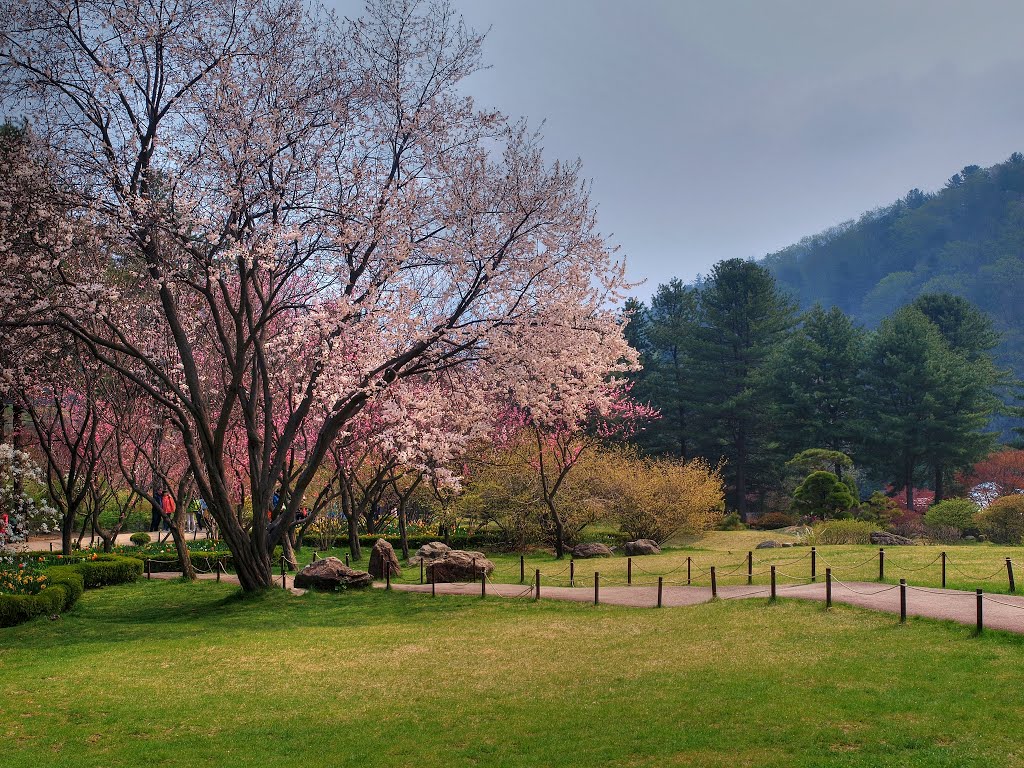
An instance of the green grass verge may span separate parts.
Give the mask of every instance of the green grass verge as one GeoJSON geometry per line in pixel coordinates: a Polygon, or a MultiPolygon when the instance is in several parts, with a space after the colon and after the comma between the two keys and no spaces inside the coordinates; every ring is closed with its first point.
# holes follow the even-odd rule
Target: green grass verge
{"type": "Polygon", "coordinates": [[[660,611],[546,602],[440,597],[377,590],[342,595],[269,593],[246,599],[226,585],[152,581],[86,593],[74,610],[58,621],[38,620],[0,633],[0,766],[408,766],[755,766],[1015,766],[1024,760],[1018,735],[1024,723],[1024,692],[1018,682],[1024,639],[995,632],[972,639],[969,628],[922,619],[900,627],[892,617],[840,606],[829,612],[803,602],[730,601],[660,611]]]}

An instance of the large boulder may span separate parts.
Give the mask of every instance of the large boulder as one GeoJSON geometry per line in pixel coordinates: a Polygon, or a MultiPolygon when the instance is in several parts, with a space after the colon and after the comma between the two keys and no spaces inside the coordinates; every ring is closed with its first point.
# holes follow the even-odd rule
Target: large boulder
{"type": "Polygon", "coordinates": [[[448,583],[473,581],[479,579],[481,570],[488,575],[494,572],[494,564],[481,552],[457,550],[449,550],[444,556],[433,560],[427,563],[427,578],[437,583],[448,583]]]}
{"type": "Polygon", "coordinates": [[[656,541],[649,539],[637,539],[639,540],[625,542],[624,551],[627,556],[637,556],[657,554],[661,553],[661,548],[656,541]]]}
{"type": "Polygon", "coordinates": [[[394,577],[401,574],[401,568],[396,554],[391,544],[382,538],[378,538],[370,552],[368,571],[373,577],[381,579],[386,578],[386,569],[390,571],[390,575],[394,577]]]}
{"type": "Polygon", "coordinates": [[[451,551],[450,547],[442,542],[435,541],[426,544],[418,548],[415,557],[426,560],[432,560],[440,558],[444,556],[451,551]]]}
{"type": "Polygon", "coordinates": [[[766,540],[768,541],[763,541],[756,545],[755,549],[763,549],[780,548],[784,546],[782,543],[772,540],[766,540]]]}
{"type": "Polygon", "coordinates": [[[374,578],[367,572],[354,570],[336,557],[326,557],[311,563],[296,574],[293,585],[298,588],[309,588],[333,591],[348,588],[360,588],[370,586],[374,578]]]}
{"type": "Polygon", "coordinates": [[[912,545],[915,543],[912,539],[887,532],[878,531],[870,533],[870,543],[883,546],[893,546],[912,545]]]}
{"type": "Polygon", "coordinates": [[[574,558],[581,559],[600,557],[609,557],[613,554],[610,548],[601,543],[595,542],[581,543],[572,549],[572,554],[574,558]]]}

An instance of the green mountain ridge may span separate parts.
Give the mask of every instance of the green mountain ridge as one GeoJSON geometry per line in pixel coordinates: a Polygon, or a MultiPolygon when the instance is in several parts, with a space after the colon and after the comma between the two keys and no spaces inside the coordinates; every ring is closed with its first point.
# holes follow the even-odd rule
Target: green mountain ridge
{"type": "Polygon", "coordinates": [[[952,176],[942,190],[930,194],[914,188],[905,197],[766,256],[761,262],[773,274],[782,290],[789,292],[802,308],[836,306],[871,328],[892,312],[923,294],[945,292],[965,297],[990,316],[1002,339],[996,350],[997,364],[1011,369],[1018,379],[1024,378],[1024,311],[1018,306],[1024,296],[1024,155],[1015,152],[1006,162],[985,169],[971,164],[952,176]]]}

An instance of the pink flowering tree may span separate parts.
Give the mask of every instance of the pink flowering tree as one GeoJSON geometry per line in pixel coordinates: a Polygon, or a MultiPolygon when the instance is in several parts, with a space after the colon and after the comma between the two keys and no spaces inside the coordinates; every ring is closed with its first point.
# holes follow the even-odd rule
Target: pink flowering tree
{"type": "Polygon", "coordinates": [[[139,389],[176,434],[197,491],[208,503],[246,591],[270,587],[273,549],[294,524],[296,512],[332,446],[353,420],[402,380],[480,367],[509,382],[538,348],[559,353],[542,374],[550,380],[574,365],[570,357],[578,327],[612,341],[605,352],[616,361],[624,343],[611,305],[626,288],[622,269],[599,234],[578,165],[544,161],[540,136],[461,95],[460,85],[481,66],[481,36],[465,27],[448,5],[374,0],[360,21],[342,23],[298,0],[192,0],[156,4],[143,0],[0,0],[0,94],[19,103],[35,134],[34,155],[55,181],[30,201],[20,196],[5,224],[4,241],[29,244],[6,252],[0,287],[0,326],[61,329],[79,339],[94,360],[139,389]],[[272,500],[300,434],[309,441],[282,510],[272,514],[272,500]],[[234,461],[241,461],[250,518],[238,506],[234,461]]]}

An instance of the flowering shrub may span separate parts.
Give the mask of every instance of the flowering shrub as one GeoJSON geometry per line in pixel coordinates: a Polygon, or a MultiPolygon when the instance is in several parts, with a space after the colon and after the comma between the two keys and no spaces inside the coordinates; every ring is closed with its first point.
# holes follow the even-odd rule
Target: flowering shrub
{"type": "Polygon", "coordinates": [[[45,480],[42,470],[34,463],[28,454],[6,443],[0,445],[0,550],[25,541],[30,531],[48,533],[56,524],[57,512],[43,501],[38,500],[29,493],[29,488],[42,486],[45,480]]]}
{"type": "Polygon", "coordinates": [[[34,567],[26,567],[26,563],[22,562],[13,567],[9,566],[0,571],[0,595],[34,595],[46,588],[48,579],[46,575],[34,567]]]}

